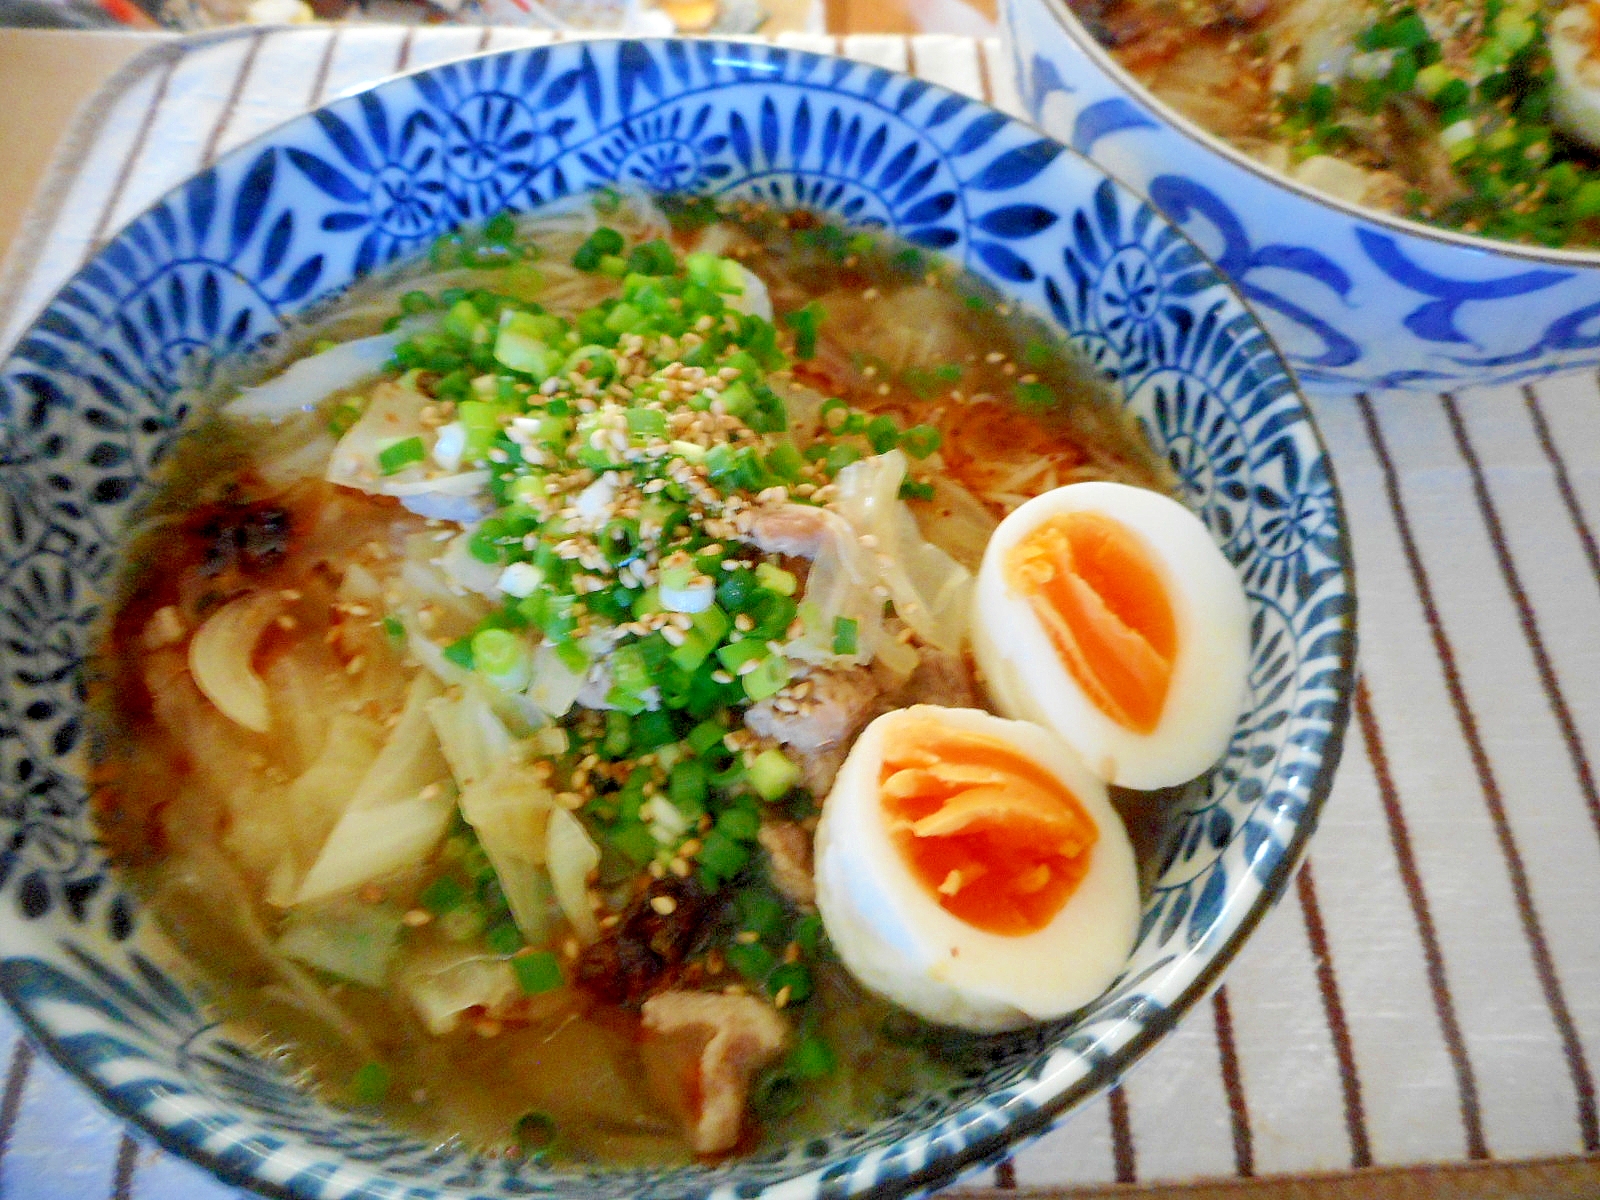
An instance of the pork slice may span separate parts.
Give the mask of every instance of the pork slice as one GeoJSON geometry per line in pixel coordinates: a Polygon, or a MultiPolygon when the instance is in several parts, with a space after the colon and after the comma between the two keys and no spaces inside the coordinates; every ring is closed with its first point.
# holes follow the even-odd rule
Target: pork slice
{"type": "Polygon", "coordinates": [[[828,520],[824,510],[815,506],[796,504],[784,504],[760,508],[753,517],[749,533],[750,540],[763,552],[815,560],[829,532],[828,520]]]}
{"type": "Polygon", "coordinates": [[[753,1077],[782,1054],[788,1041],[789,1025],[772,1006],[750,995],[681,991],[667,991],[652,997],[642,1005],[643,1028],[647,1036],[645,1060],[654,1092],[684,1117],[694,1151],[705,1156],[725,1153],[739,1144],[748,1094],[753,1077]]]}
{"type": "Polygon", "coordinates": [[[814,755],[848,742],[873,714],[883,690],[873,671],[864,668],[856,670],[817,670],[806,677],[811,686],[804,698],[798,701],[794,712],[783,711],[775,703],[776,698],[761,701],[751,706],[745,714],[745,726],[759,736],[772,739],[804,756],[814,755]]]}
{"type": "Polygon", "coordinates": [[[972,672],[962,655],[940,650],[931,646],[922,648],[917,666],[894,698],[898,706],[925,704],[956,708],[982,707],[972,672]]]}
{"type": "Polygon", "coordinates": [[[758,841],[767,854],[772,882],[780,893],[797,904],[813,905],[816,897],[813,864],[813,836],[797,822],[768,818],[762,822],[758,831],[758,841]]]}
{"type": "Polygon", "coordinates": [[[779,709],[776,697],[755,704],[745,713],[745,725],[752,733],[786,747],[800,762],[807,786],[820,796],[828,791],[856,733],[873,717],[884,711],[882,701],[885,688],[879,673],[866,667],[848,671],[818,670],[806,677],[812,687],[804,698],[792,704],[796,711],[779,709]]]}

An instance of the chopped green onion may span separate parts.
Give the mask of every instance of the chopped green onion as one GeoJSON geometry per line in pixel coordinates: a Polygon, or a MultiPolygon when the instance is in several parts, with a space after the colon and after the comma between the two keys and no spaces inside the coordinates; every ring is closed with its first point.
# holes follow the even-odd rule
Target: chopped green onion
{"type": "Polygon", "coordinates": [[[485,935],[485,944],[493,953],[509,957],[521,949],[525,944],[521,933],[513,922],[505,921],[489,929],[485,935]]]}
{"type": "Polygon", "coordinates": [[[833,636],[833,651],[836,655],[851,656],[857,654],[858,624],[856,619],[839,616],[835,618],[833,636]]]}
{"type": "Polygon", "coordinates": [[[789,681],[793,674],[787,660],[782,655],[770,655],[758,661],[756,667],[740,676],[740,681],[748,698],[753,701],[760,701],[778,693],[789,681]]]}
{"type": "Polygon", "coordinates": [[[711,749],[722,745],[727,732],[723,726],[712,720],[702,722],[693,729],[685,740],[694,754],[703,756],[711,749]]]}
{"type": "Polygon", "coordinates": [[[815,356],[819,327],[825,313],[819,302],[814,300],[803,308],[784,315],[783,322],[795,331],[795,356],[801,359],[809,359],[815,356]]]}
{"type": "Polygon", "coordinates": [[[601,743],[601,752],[606,758],[614,760],[622,758],[628,753],[631,743],[631,731],[629,717],[625,713],[613,710],[605,713],[606,730],[601,743]]]}
{"type": "Polygon", "coordinates": [[[1032,381],[1017,384],[1014,393],[1018,406],[1029,411],[1044,411],[1055,405],[1055,395],[1052,389],[1043,383],[1032,381]]]}
{"type": "Polygon", "coordinates": [[[518,1145],[526,1153],[535,1154],[549,1149],[555,1141],[559,1127],[552,1116],[536,1109],[519,1118],[514,1127],[515,1137],[518,1145]]]}
{"type": "Polygon", "coordinates": [[[548,951],[534,951],[529,953],[516,955],[510,961],[518,984],[525,995],[537,995],[563,987],[564,980],[559,962],[555,954],[548,951]]]}
{"type": "Polygon", "coordinates": [[[901,434],[898,426],[892,418],[880,415],[874,418],[868,423],[865,431],[867,438],[875,453],[882,454],[894,449],[899,443],[901,434]]]}
{"type": "Polygon", "coordinates": [[[391,1084],[391,1071],[381,1063],[373,1061],[362,1064],[352,1075],[347,1089],[351,1103],[367,1106],[381,1104],[386,1097],[391,1084]]]}
{"type": "Polygon", "coordinates": [[[653,859],[658,844],[649,828],[642,824],[634,823],[615,830],[606,838],[610,845],[625,858],[637,866],[642,866],[653,859]]]}
{"type": "Polygon", "coordinates": [[[803,953],[813,956],[817,954],[821,941],[823,928],[820,916],[811,912],[797,921],[791,933],[791,939],[800,946],[803,953]]]}
{"type": "Polygon", "coordinates": [[[832,1074],[837,1068],[837,1057],[828,1042],[817,1036],[802,1037],[787,1057],[785,1065],[789,1072],[802,1079],[814,1079],[832,1074]]]}
{"type": "Polygon", "coordinates": [[[703,840],[697,861],[703,872],[707,874],[713,887],[736,876],[748,864],[751,853],[746,846],[734,841],[714,828],[703,840]]]}
{"type": "Polygon", "coordinates": [[[760,938],[770,940],[782,937],[785,912],[783,903],[772,892],[748,886],[737,893],[735,899],[740,928],[758,934],[760,938]]]}
{"type": "Polygon", "coordinates": [[[762,640],[750,638],[728,643],[717,650],[716,657],[725,669],[736,674],[745,664],[768,656],[770,652],[762,640]]]}
{"type": "Polygon", "coordinates": [[[763,562],[758,564],[755,569],[758,583],[769,590],[784,596],[792,596],[797,589],[798,581],[792,573],[773,564],[763,562]]]}
{"type": "Polygon", "coordinates": [[[766,985],[768,993],[775,996],[784,988],[789,988],[788,1002],[798,1004],[809,998],[812,992],[813,985],[810,971],[804,964],[796,962],[779,965],[767,976],[766,985]]]}
{"type": "Polygon", "coordinates": [[[377,461],[381,473],[386,476],[393,475],[410,466],[424,461],[427,453],[420,436],[412,436],[393,443],[378,452],[377,461]]]}
{"type": "Polygon", "coordinates": [[[425,887],[418,895],[418,905],[435,916],[440,916],[464,903],[467,898],[466,889],[454,878],[448,875],[441,875],[425,887]]]}
{"type": "Polygon", "coordinates": [[[473,635],[471,644],[474,669],[482,674],[490,677],[507,690],[520,690],[526,687],[532,668],[532,649],[524,638],[508,630],[490,627],[473,635]]]}
{"type": "Polygon", "coordinates": [[[619,254],[624,247],[624,238],[615,230],[602,225],[594,231],[575,253],[571,263],[576,269],[595,272],[604,256],[619,254]]]}
{"type": "Polygon", "coordinates": [[[776,748],[769,748],[756,756],[749,768],[749,783],[762,798],[769,801],[777,799],[799,782],[802,773],[800,767],[776,748]]]}
{"type": "Polygon", "coordinates": [[[444,648],[443,655],[446,659],[455,665],[467,670],[472,670],[474,665],[472,642],[472,637],[468,636],[460,639],[444,648]]]}
{"type": "Polygon", "coordinates": [[[760,818],[752,809],[744,807],[729,807],[717,816],[715,827],[734,840],[747,842],[756,840],[760,824],[760,818]]]}
{"type": "Polygon", "coordinates": [[[334,437],[342,437],[361,417],[363,408],[356,402],[346,402],[340,404],[330,412],[326,422],[328,430],[334,437]]]}
{"type": "Polygon", "coordinates": [[[759,942],[740,943],[736,942],[725,949],[724,956],[727,962],[747,980],[755,984],[762,984],[772,972],[777,962],[773,952],[759,942]]]}
{"type": "Polygon", "coordinates": [[[686,816],[697,817],[704,809],[710,787],[710,772],[700,758],[688,758],[676,764],[669,773],[668,784],[668,797],[674,806],[686,816]]]}
{"type": "Polygon", "coordinates": [[[919,460],[927,457],[939,449],[942,442],[942,435],[937,427],[927,424],[920,424],[908,430],[902,435],[900,444],[911,457],[919,460]]]}

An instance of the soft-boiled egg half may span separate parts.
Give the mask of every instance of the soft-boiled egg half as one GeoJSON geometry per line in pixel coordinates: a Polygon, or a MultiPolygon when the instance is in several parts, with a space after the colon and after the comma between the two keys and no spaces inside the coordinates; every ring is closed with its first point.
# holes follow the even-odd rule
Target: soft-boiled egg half
{"type": "Polygon", "coordinates": [[[1106,788],[1052,731],[978,710],[923,706],[893,711],[874,720],[857,738],[825,802],[815,844],[817,904],[830,940],[847,969],[867,988],[930,1021],[993,1032],[1064,1015],[1094,1000],[1118,975],[1133,945],[1140,911],[1134,855],[1122,822],[1107,799],[1106,788]]]}
{"type": "Polygon", "coordinates": [[[1209,768],[1224,752],[1245,697],[1250,651],[1250,620],[1241,581],[1197,517],[1174,500],[1147,489],[1094,481],[1062,487],[1035,497],[1005,517],[991,538],[979,571],[972,612],[972,646],[991,698],[1002,713],[1055,729],[1104,781],[1147,790],[1184,782],[1209,768]]]}

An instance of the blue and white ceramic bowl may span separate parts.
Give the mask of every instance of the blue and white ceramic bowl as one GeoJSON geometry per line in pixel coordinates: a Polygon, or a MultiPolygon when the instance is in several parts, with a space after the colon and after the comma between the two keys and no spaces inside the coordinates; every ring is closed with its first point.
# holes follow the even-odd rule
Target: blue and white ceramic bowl
{"type": "Polygon", "coordinates": [[[1157,99],[1095,40],[1062,0],[1001,0],[1002,29],[1023,108],[1038,125],[1140,192],[1196,241],[1258,311],[1308,392],[1333,394],[1388,388],[1437,391],[1470,385],[1511,382],[1600,364],[1600,251],[1546,250],[1453,233],[1349,203],[1304,186],[1250,159],[1157,99]]]}
{"type": "Polygon", "coordinates": [[[891,1195],[933,1188],[1040,1129],[1123,1071],[1203,995],[1286,884],[1314,825],[1338,754],[1352,680],[1354,594],[1342,517],[1329,463],[1289,373],[1255,318],[1202,255],[1152,208],[1072,152],[977,102],[875,67],[776,49],[703,42],[610,41],[512,52],[445,65],[330,104],[233,153],[134,220],[65,287],[0,368],[0,990],[34,1037],[114,1110],[178,1154],[269,1195],[304,1197],[634,1197],[891,1195]],[[239,1045],[212,1018],[180,966],[166,965],[137,903],[108,868],[86,816],[83,656],[92,648],[127,520],[149,493],[151,472],[187,425],[186,398],[361,274],[421,249],[451,225],[609,185],[697,191],[810,207],[944,252],[1059,324],[1096,367],[1111,375],[1249,588],[1254,619],[1253,697],[1223,764],[1173,806],[1136,953],[1112,991],[1076,1018],[992,1040],[985,1064],[950,1089],[918,1097],[873,1123],[747,1160],[666,1171],[574,1173],[440,1148],[321,1103],[239,1045]]]}

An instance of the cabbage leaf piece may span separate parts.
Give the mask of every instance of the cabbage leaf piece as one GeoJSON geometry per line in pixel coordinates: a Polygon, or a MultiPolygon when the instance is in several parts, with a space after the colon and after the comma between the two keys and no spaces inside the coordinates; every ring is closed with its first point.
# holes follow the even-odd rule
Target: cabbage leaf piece
{"type": "Polygon", "coordinates": [[[394,906],[344,902],[296,909],[286,919],[275,943],[278,952],[298,962],[346,980],[376,988],[384,984],[400,944],[402,913],[394,906]]]}
{"type": "Polygon", "coordinates": [[[449,770],[427,715],[427,704],[439,695],[441,685],[429,674],[420,671],[412,682],[398,722],[339,817],[317,857],[293,893],[291,904],[299,905],[334,896],[425,861],[445,835],[454,810],[449,770]]]}

